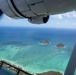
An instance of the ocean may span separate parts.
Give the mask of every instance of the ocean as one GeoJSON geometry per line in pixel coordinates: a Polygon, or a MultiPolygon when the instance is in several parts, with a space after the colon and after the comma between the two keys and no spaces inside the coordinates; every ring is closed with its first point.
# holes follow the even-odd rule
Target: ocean
{"type": "Polygon", "coordinates": [[[66,29],[50,28],[32,28],[24,27],[26,28],[14,27],[0,27],[0,60],[5,60],[11,63],[21,67],[25,70],[32,73],[40,73],[50,71],[56,71],[64,73],[64,72],[66,68],[70,57],[73,49],[76,42],[76,30],[74,29],[66,29]],[[41,45],[40,43],[41,41],[45,41],[46,40],[51,43],[46,45],[41,45]],[[62,48],[56,48],[56,45],[62,43],[64,44],[64,47],[62,48]]]}

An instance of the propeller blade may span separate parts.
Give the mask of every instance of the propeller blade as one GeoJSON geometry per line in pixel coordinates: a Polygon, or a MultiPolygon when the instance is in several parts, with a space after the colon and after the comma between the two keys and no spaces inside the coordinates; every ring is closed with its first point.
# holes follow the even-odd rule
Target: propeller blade
{"type": "Polygon", "coordinates": [[[0,18],[3,14],[3,13],[0,8],[0,18]]]}

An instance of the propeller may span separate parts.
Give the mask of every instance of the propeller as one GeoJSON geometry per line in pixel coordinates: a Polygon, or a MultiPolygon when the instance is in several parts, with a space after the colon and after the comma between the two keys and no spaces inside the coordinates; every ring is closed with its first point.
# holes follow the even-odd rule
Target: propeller
{"type": "Polygon", "coordinates": [[[3,13],[0,8],[0,18],[3,14],[3,13]]]}

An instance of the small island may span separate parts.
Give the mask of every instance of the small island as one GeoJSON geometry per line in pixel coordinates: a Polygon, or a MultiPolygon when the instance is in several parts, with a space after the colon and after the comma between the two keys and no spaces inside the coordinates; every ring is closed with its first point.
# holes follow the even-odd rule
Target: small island
{"type": "Polygon", "coordinates": [[[63,48],[64,46],[64,44],[62,43],[58,44],[57,43],[56,48],[63,48]]]}
{"type": "Polygon", "coordinates": [[[40,41],[41,46],[42,45],[46,45],[50,44],[50,42],[46,40],[42,41],[40,41]]]}

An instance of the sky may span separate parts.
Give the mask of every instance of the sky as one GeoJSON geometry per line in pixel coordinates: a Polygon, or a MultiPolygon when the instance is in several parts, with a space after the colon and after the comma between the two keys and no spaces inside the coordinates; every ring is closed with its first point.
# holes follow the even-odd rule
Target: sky
{"type": "Polygon", "coordinates": [[[5,26],[18,27],[40,27],[53,28],[75,28],[76,30],[76,12],[74,11],[71,12],[63,14],[54,15],[50,15],[50,17],[49,21],[45,24],[33,24],[29,23],[27,19],[12,19],[8,17],[5,15],[4,14],[0,21],[0,26],[5,26]]]}

